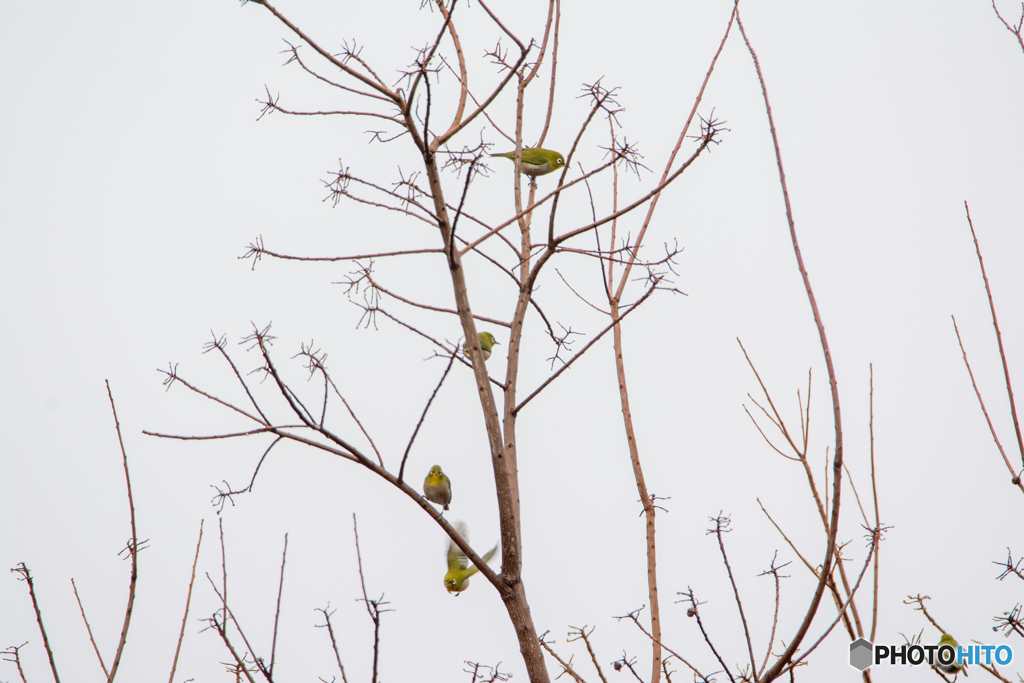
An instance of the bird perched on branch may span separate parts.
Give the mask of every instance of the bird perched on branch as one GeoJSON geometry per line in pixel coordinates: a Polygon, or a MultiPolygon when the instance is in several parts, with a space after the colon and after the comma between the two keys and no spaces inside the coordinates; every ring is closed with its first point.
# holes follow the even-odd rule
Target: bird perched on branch
{"type": "MultiPolygon", "coordinates": [[[[485,360],[489,359],[494,345],[500,344],[499,343],[490,332],[480,332],[478,337],[483,355],[485,360]]],[[[468,356],[470,349],[469,339],[464,344],[464,353],[468,356]]]]}
{"type": "MultiPolygon", "coordinates": [[[[469,583],[469,577],[478,571],[477,565],[471,565],[467,555],[451,540],[447,554],[447,562],[448,570],[444,579],[444,585],[449,592],[457,595],[466,589],[469,583]]],[[[489,563],[499,549],[497,544],[481,558],[484,563],[489,563]]],[[[463,538],[469,538],[465,525],[460,523],[456,525],[456,529],[463,538]]]]}
{"type": "Polygon", "coordinates": [[[953,660],[950,664],[944,665],[940,663],[935,666],[944,673],[956,674],[963,672],[967,677],[966,667],[957,663],[957,652],[959,648],[959,644],[953,637],[948,634],[943,634],[940,639],[937,647],[949,646],[953,648],[953,660]]]}
{"type": "Polygon", "coordinates": [[[452,497],[451,484],[449,479],[443,472],[440,466],[435,465],[429,471],[424,481],[423,487],[424,495],[429,501],[442,506],[447,512],[452,497]]]}
{"type": "MultiPolygon", "coordinates": [[[[561,168],[566,164],[563,157],[559,152],[537,148],[522,148],[521,172],[531,178],[531,185],[536,185],[536,177],[548,174],[561,168]]],[[[506,153],[492,154],[491,157],[503,157],[514,161],[515,151],[506,153]]]]}

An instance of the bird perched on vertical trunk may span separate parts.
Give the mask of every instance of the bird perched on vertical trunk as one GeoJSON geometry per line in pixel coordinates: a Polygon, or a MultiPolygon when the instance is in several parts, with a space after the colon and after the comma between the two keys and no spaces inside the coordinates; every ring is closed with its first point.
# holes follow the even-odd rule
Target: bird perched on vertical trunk
{"type": "MultiPolygon", "coordinates": [[[[485,360],[489,359],[494,345],[499,344],[491,333],[487,332],[480,332],[478,337],[483,355],[485,360]]],[[[470,344],[468,339],[464,344],[464,351],[467,356],[470,351],[470,344]]]]}
{"type": "MultiPolygon", "coordinates": [[[[565,166],[564,158],[559,152],[537,148],[523,148],[521,159],[521,172],[531,178],[531,184],[535,185],[535,178],[555,171],[565,166]]],[[[506,153],[492,154],[491,157],[503,157],[514,161],[515,151],[506,153]]]]}
{"type": "Polygon", "coordinates": [[[452,498],[451,483],[449,479],[443,472],[440,466],[436,465],[430,469],[424,481],[423,488],[425,497],[430,501],[441,506],[447,511],[452,498]]]}

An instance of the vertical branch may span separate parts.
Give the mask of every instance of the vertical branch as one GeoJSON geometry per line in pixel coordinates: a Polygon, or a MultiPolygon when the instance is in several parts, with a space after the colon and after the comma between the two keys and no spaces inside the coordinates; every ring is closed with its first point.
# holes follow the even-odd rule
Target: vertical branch
{"type": "Polygon", "coordinates": [[[170,673],[169,679],[169,683],[173,683],[174,676],[185,632],[196,572],[203,531],[204,520],[201,520],[199,534],[186,601],[185,610],[170,673]]]}
{"type": "MultiPolygon", "coordinates": [[[[525,286],[520,291],[510,333],[503,429],[484,360],[478,344],[471,343],[469,355],[485,424],[492,461],[502,540],[502,572],[499,580],[492,581],[500,595],[514,627],[528,676],[532,683],[546,683],[549,679],[521,577],[522,553],[518,476],[515,447],[515,397],[519,344],[523,322],[531,296],[529,288],[525,286]]],[[[450,256],[449,267],[456,307],[466,340],[476,340],[478,335],[472,313],[465,273],[458,250],[448,248],[454,238],[436,158],[432,147],[419,143],[408,106],[402,110],[406,126],[421,152],[442,242],[450,256]]],[[[515,72],[520,80],[517,100],[515,193],[518,211],[521,206],[521,170],[523,82],[519,60],[515,72]]],[[[522,273],[528,273],[529,238],[527,233],[523,237],[524,250],[520,256],[522,273]]],[[[545,35],[551,30],[551,9],[545,35]]],[[[493,14],[481,0],[480,5],[494,18],[493,14]]],[[[526,48],[517,40],[522,52],[525,58],[526,48]]]]}
{"type": "Polygon", "coordinates": [[[558,55],[560,16],[560,0],[554,0],[554,11],[555,15],[554,32],[554,37],[552,49],[552,65],[547,112],[542,131],[536,144],[537,147],[542,147],[548,131],[552,117],[556,90],[557,59],[558,55]]]}
{"type": "Polygon", "coordinates": [[[978,241],[969,212],[969,207],[965,200],[965,209],[984,282],[991,313],[1004,374],[1011,414],[1014,427],[1022,460],[1024,466],[1024,445],[1012,390],[1011,380],[1006,357],[991,290],[985,269],[978,241]]]}
{"type": "MultiPolygon", "coordinates": [[[[229,618],[226,607],[221,614],[223,621],[218,620],[216,612],[208,621],[221,638],[232,657],[235,663],[232,673],[236,673],[236,683],[241,680],[238,674],[244,674],[249,683],[255,683],[248,668],[231,643],[227,634],[227,622],[229,618]]],[[[215,592],[223,601],[224,597],[216,587],[211,577],[207,574],[208,579],[215,592]]]]}
{"type": "MultiPolygon", "coordinates": [[[[869,383],[869,425],[871,478],[875,528],[881,528],[878,500],[875,459],[873,421],[873,365],[869,365],[870,378],[869,383]]],[[[879,572],[879,562],[880,544],[875,547],[873,574],[873,595],[872,622],[869,640],[874,642],[878,620],[879,572]]]]}
{"type": "Polygon", "coordinates": [[[284,547],[282,557],[282,563],[279,582],[279,591],[277,599],[273,632],[269,671],[270,676],[272,676],[275,662],[276,644],[278,632],[279,618],[280,614],[281,598],[283,591],[283,583],[288,540],[288,535],[286,532],[284,542],[284,547]]]}
{"type": "Polygon", "coordinates": [[[613,337],[616,369],[623,419],[630,459],[637,488],[644,511],[646,526],[647,581],[651,612],[652,670],[651,683],[656,683],[660,680],[662,656],[661,646],[660,602],[658,597],[654,501],[646,486],[633,424],[624,365],[621,324],[619,322],[619,301],[613,298],[610,302],[612,319],[616,321],[613,330],[613,337]]]}
{"type": "MultiPolygon", "coordinates": [[[[57,671],[53,654],[49,644],[37,598],[34,589],[34,585],[29,570],[24,563],[19,563],[19,565],[10,571],[22,575],[20,580],[24,580],[28,585],[30,595],[43,641],[55,682],[60,683],[59,675],[57,671]]],[[[17,649],[15,649],[15,655],[17,659],[17,649]]],[[[20,672],[20,660],[18,664],[20,672]]]]}
{"type": "Polygon", "coordinates": [[[220,540],[220,544],[222,559],[222,607],[226,624],[228,609],[227,604],[228,590],[226,566],[226,553],[224,541],[223,526],[223,517],[218,517],[220,540]]]}
{"type": "Polygon", "coordinates": [[[357,521],[355,513],[353,513],[353,525],[358,566],[361,586],[364,598],[363,599],[368,611],[370,617],[374,624],[373,666],[372,671],[371,683],[377,683],[380,636],[380,617],[381,611],[378,606],[385,603],[370,600],[366,591],[358,534],[357,521]]]}
{"type": "Polygon", "coordinates": [[[138,575],[138,544],[135,514],[128,463],[115,406],[108,380],[106,385],[114,419],[123,461],[123,465],[125,473],[131,523],[132,537],[128,548],[132,564],[129,588],[129,595],[121,635],[115,656],[108,677],[108,683],[112,683],[116,675],[126,642],[132,614],[138,575]]]}
{"type": "MultiPolygon", "coordinates": [[[[617,191],[618,183],[618,163],[612,166],[613,179],[612,206],[612,213],[616,217],[610,222],[609,255],[607,267],[606,292],[609,300],[619,299],[612,290],[614,279],[615,252],[616,248],[615,244],[617,235],[618,213],[618,195],[617,191]]],[[[616,140],[613,117],[609,116],[608,119],[611,142],[611,149],[615,149],[616,140]]],[[[599,233],[595,229],[595,234],[599,233]]]]}
{"type": "Polygon", "coordinates": [[[74,579],[73,577],[71,581],[77,602],[80,608],[80,611],[86,626],[90,641],[97,656],[105,677],[110,676],[95,641],[91,628],[84,611],[84,608],[80,599],[74,579]]]}
{"type": "Polygon", "coordinates": [[[324,614],[325,618],[325,626],[327,627],[333,650],[335,654],[337,663],[341,672],[343,683],[348,683],[343,664],[341,660],[340,653],[338,649],[337,641],[334,634],[333,627],[330,621],[330,616],[333,612],[328,612],[327,608],[316,608],[324,614]]]}
{"type": "MultiPolygon", "coordinates": [[[[423,61],[424,71],[439,46],[445,30],[447,30],[453,42],[459,66],[459,77],[460,91],[459,102],[451,124],[445,134],[439,137],[444,138],[456,130],[463,117],[469,91],[468,80],[468,73],[466,65],[465,55],[451,16],[456,0],[452,0],[451,9],[445,7],[443,0],[436,0],[437,5],[445,21],[441,31],[430,53],[423,61]]],[[[420,72],[424,78],[429,77],[424,73],[420,72]]]]}
{"type": "MultiPolygon", "coordinates": [[[[609,314],[614,322],[613,333],[613,344],[621,407],[632,469],[645,517],[648,595],[651,608],[651,627],[652,661],[651,683],[659,683],[662,672],[662,654],[660,612],[660,603],[658,595],[656,540],[656,512],[653,498],[648,491],[639,455],[639,450],[632,420],[624,362],[623,341],[620,320],[620,306],[624,290],[637,254],[652,218],[660,195],[660,190],[653,197],[642,227],[635,243],[628,251],[629,257],[620,277],[618,286],[612,292],[613,268],[614,259],[609,258],[606,291],[610,305],[609,314]]],[[[737,12],[734,8],[725,32],[674,148],[667,162],[661,181],[664,185],[685,137],[726,40],[737,12]]],[[[613,166],[613,202],[610,253],[614,253],[618,210],[618,164],[613,166]]],[[[614,152],[616,146],[613,122],[610,116],[611,148],[614,152]]]]}
{"type": "Polygon", "coordinates": [[[765,680],[775,679],[793,656],[807,632],[816,613],[831,573],[840,511],[843,453],[841,414],[837,380],[824,327],[799,246],[784,172],[782,159],[766,86],[757,56],[745,32],[739,13],[737,0],[735,11],[736,21],[753,60],[764,99],[777,162],[791,240],[799,269],[809,301],[825,360],[831,391],[834,415],[835,439],[835,450],[833,462],[833,496],[827,542],[819,582],[804,618],[789,646],[765,675],[765,680]]]}
{"type": "Polygon", "coordinates": [[[15,664],[22,682],[23,683],[27,683],[27,681],[20,660],[20,649],[29,643],[27,641],[20,646],[8,646],[5,650],[0,653],[4,658],[4,661],[10,662],[15,664]]]}
{"type": "Polygon", "coordinates": [[[735,601],[737,605],[742,625],[744,638],[747,646],[751,665],[751,672],[756,671],[756,661],[754,656],[750,632],[743,608],[741,599],[727,555],[724,545],[723,533],[728,532],[730,521],[728,517],[724,517],[720,514],[717,518],[713,519],[716,527],[708,533],[715,533],[719,544],[720,550],[734,594],[735,601]]]}

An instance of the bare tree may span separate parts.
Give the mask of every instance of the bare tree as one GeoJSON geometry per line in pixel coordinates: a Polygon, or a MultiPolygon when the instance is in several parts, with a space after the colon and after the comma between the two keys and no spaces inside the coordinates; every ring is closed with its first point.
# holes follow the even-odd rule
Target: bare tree
{"type": "MultiPolygon", "coordinates": [[[[224,338],[213,339],[209,347],[222,355],[250,400],[247,408],[210,395],[170,368],[166,377],[233,409],[254,423],[252,430],[209,437],[228,438],[264,434],[273,438],[267,452],[286,439],[328,451],[361,466],[410,497],[445,530],[499,592],[514,627],[531,681],[549,680],[521,574],[522,541],[517,458],[517,420],[522,410],[608,331],[619,330],[620,321],[658,290],[670,290],[658,268],[670,268],[675,251],[652,261],[639,254],[646,225],[637,240],[617,247],[616,220],[636,209],[649,205],[648,225],[658,196],[717,142],[724,129],[713,119],[705,120],[694,148],[681,163],[676,160],[700,100],[699,94],[662,178],[621,206],[616,198],[612,210],[581,225],[562,226],[557,209],[567,196],[620,169],[638,169],[637,150],[615,135],[616,93],[595,82],[583,91],[591,103],[589,115],[581,121],[554,189],[542,194],[534,181],[525,192],[518,173],[514,181],[515,215],[495,224],[472,213],[474,182],[484,170],[490,143],[468,140],[470,125],[481,120],[515,146],[514,163],[520,169],[524,147],[543,148],[556,103],[560,5],[549,1],[547,19],[535,41],[520,38],[482,1],[478,7],[491,21],[499,43],[487,56],[498,81],[483,94],[471,90],[472,72],[457,30],[459,13],[471,11],[456,2],[436,2],[442,25],[399,78],[401,87],[391,86],[353,44],[334,54],[268,2],[253,0],[294,33],[302,43],[289,47],[289,60],[335,90],[342,104],[329,113],[287,109],[268,91],[263,113],[316,114],[363,118],[384,124],[373,136],[378,142],[412,145],[423,166],[390,182],[363,177],[344,166],[327,183],[334,201],[350,201],[375,207],[389,214],[426,223],[436,228],[436,246],[416,249],[385,247],[372,253],[332,257],[358,264],[347,285],[350,296],[360,296],[366,325],[384,317],[431,341],[449,364],[437,385],[441,387],[455,361],[472,371],[490,447],[500,520],[502,561],[500,575],[489,568],[457,532],[405,479],[405,461],[413,441],[400,458],[376,452],[369,434],[362,432],[374,453],[356,446],[356,437],[334,432],[326,420],[330,397],[348,403],[331,378],[322,352],[309,345],[300,352],[310,372],[321,377],[324,391],[320,405],[313,407],[285,382],[272,355],[269,328],[255,329],[246,341],[262,355],[261,375],[270,379],[291,412],[291,424],[274,422],[229,355],[224,338]],[[624,265],[617,291],[608,290],[610,322],[581,351],[566,359],[572,330],[557,331],[534,289],[541,274],[561,258],[592,258],[610,278],[615,263],[624,265]],[[373,267],[374,260],[420,258],[425,255],[450,278],[454,309],[420,299],[378,280],[373,267]],[[464,262],[481,260],[511,283],[511,313],[504,319],[480,316],[472,307],[464,262]],[[560,366],[524,398],[520,398],[520,358],[523,335],[538,327],[553,343],[552,364],[560,366]],[[605,116],[612,131],[606,162],[569,176],[579,144],[599,116],[605,116]],[[507,369],[503,379],[490,377],[478,339],[479,322],[508,328],[507,369]],[[467,353],[459,357],[459,344],[448,343],[396,306],[459,319],[467,353]],[[547,108],[538,140],[524,143],[527,89],[543,84],[548,87],[547,108]],[[623,300],[625,286],[634,267],[648,270],[647,287],[630,301],[623,300]],[[505,89],[515,93],[512,130],[507,133],[495,103],[505,89]],[[540,208],[550,209],[546,229],[538,233],[532,221],[540,208]],[[311,48],[326,66],[324,71],[306,60],[302,47],[311,48]],[[596,249],[579,244],[590,235],[599,237],[596,249]],[[454,76],[454,92],[441,78],[442,73],[454,76]],[[598,236],[601,228],[611,228],[610,237],[598,236]],[[454,52],[454,60],[442,55],[443,48],[454,52]]],[[[648,517],[650,591],[656,633],[657,603],[654,557],[654,503],[645,490],[638,456],[632,447],[634,468],[648,517]]],[[[271,252],[259,238],[248,247],[247,258],[308,258],[271,252]]],[[[656,681],[662,665],[655,645],[653,676],[656,681]]],[[[622,401],[628,406],[624,383],[622,401]]]]}

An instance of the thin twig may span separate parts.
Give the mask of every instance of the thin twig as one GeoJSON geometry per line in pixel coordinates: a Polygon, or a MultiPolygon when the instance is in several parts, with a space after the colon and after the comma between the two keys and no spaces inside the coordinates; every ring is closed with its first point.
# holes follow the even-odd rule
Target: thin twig
{"type": "MultiPolygon", "coordinates": [[[[713,683],[713,681],[704,675],[693,665],[688,661],[662,642],[661,647],[682,662],[704,683],[713,683]]],[[[615,617],[617,620],[630,619],[634,624],[647,638],[652,639],[651,635],[643,626],[639,621],[638,614],[644,608],[641,608],[626,615],[615,617]]],[[[702,625],[700,627],[707,643],[729,679],[735,683],[735,680],[710,641],[702,625]]],[[[698,617],[698,623],[700,624],[699,613],[695,610],[694,615],[698,617]]],[[[643,683],[643,680],[633,672],[637,679],[643,683]]],[[[692,596],[692,591],[688,591],[687,595],[692,596]]],[[[632,667],[630,669],[632,673],[632,667]]]]}
{"type": "Polygon", "coordinates": [[[734,594],[734,600],[738,608],[751,666],[751,671],[756,671],[756,661],[754,656],[750,630],[744,612],[742,602],[728,558],[724,543],[723,534],[729,531],[730,519],[721,515],[711,520],[715,523],[715,528],[707,531],[716,535],[720,550],[734,594]]]}
{"type": "Polygon", "coordinates": [[[772,627],[766,648],[765,656],[760,668],[757,672],[758,677],[762,674],[767,667],[768,662],[774,644],[778,626],[778,618],[781,604],[780,591],[781,585],[779,570],[790,564],[788,562],[778,567],[774,566],[777,556],[777,551],[773,558],[769,570],[764,571],[761,575],[769,574],[773,575],[775,587],[775,594],[772,627]]]}
{"type": "Polygon", "coordinates": [[[1022,27],[1024,27],[1024,1],[1021,6],[1022,10],[1021,21],[1016,25],[1011,27],[1011,26],[1001,15],[995,3],[995,0],[992,0],[992,5],[995,12],[1000,21],[1001,21],[1008,31],[1015,35],[1021,47],[1022,51],[1024,51],[1024,36],[1022,36],[1022,27]]]}
{"type": "Polygon", "coordinates": [[[378,600],[370,600],[367,594],[359,544],[356,514],[353,512],[353,525],[359,573],[364,602],[370,617],[374,624],[373,666],[372,671],[371,683],[377,683],[378,677],[378,665],[380,645],[381,613],[388,611],[380,608],[387,604],[382,597],[378,600]]]}
{"type": "Polygon", "coordinates": [[[562,367],[551,375],[513,409],[512,413],[517,413],[521,410],[546,387],[564,372],[605,335],[608,331],[613,330],[616,325],[634,311],[655,292],[657,288],[652,286],[648,291],[635,302],[623,313],[611,322],[562,367]]]}
{"type": "Polygon", "coordinates": [[[286,556],[287,552],[288,534],[286,533],[284,537],[284,546],[282,556],[282,562],[279,581],[279,589],[276,606],[272,642],[269,670],[270,675],[272,676],[275,664],[276,644],[278,633],[281,599],[283,591],[283,586],[286,556]]]}
{"type": "MultiPolygon", "coordinates": [[[[879,500],[877,487],[874,442],[873,417],[873,365],[869,365],[869,424],[870,446],[870,456],[872,495],[874,507],[874,526],[878,529],[881,525],[879,507],[879,500]]],[[[879,576],[880,558],[880,545],[876,545],[874,554],[872,623],[869,640],[874,643],[878,621],[879,576]]]]}
{"type": "MultiPolygon", "coordinates": [[[[208,620],[220,636],[222,640],[235,662],[235,667],[233,673],[236,673],[236,682],[238,673],[243,673],[250,683],[255,683],[248,667],[246,666],[243,658],[239,656],[227,635],[227,620],[230,616],[226,609],[221,613],[225,621],[222,622],[217,619],[216,613],[208,620]]],[[[219,592],[208,573],[207,577],[213,587],[214,591],[221,597],[219,592]]]]}
{"type": "MultiPolygon", "coordinates": [[[[270,681],[272,681],[269,671],[263,662],[262,658],[256,656],[255,651],[249,642],[239,622],[229,607],[225,607],[223,612],[225,621],[223,625],[225,630],[222,636],[235,656],[237,661],[241,662],[228,642],[226,636],[226,626],[228,619],[234,623],[235,627],[245,644],[249,654],[252,658],[258,670],[270,681]]],[[[211,577],[207,573],[207,578],[218,597],[226,606],[226,599],[221,594],[211,577]]]]}
{"type": "Polygon", "coordinates": [[[29,570],[23,562],[10,571],[20,575],[19,579],[26,582],[29,588],[30,596],[36,616],[43,642],[48,658],[55,683],[59,683],[59,676],[57,671],[53,654],[48,639],[43,622],[41,612],[35,592],[32,578],[29,570]]]}
{"type": "Polygon", "coordinates": [[[116,675],[127,639],[132,614],[138,576],[138,545],[135,512],[134,508],[128,463],[112,393],[108,379],[106,385],[114,419],[123,461],[129,505],[132,536],[128,549],[131,557],[131,572],[129,586],[129,593],[123,625],[118,646],[108,677],[108,683],[112,683],[116,675]]]}
{"type": "Polygon", "coordinates": [[[540,644],[558,663],[562,667],[563,673],[567,674],[573,678],[577,683],[585,683],[584,679],[579,676],[572,667],[572,658],[567,662],[560,657],[550,646],[550,644],[543,638],[547,633],[539,635],[539,640],[540,644]]]}
{"type": "MultiPolygon", "coordinates": [[[[798,657],[796,657],[789,663],[784,668],[780,667],[780,674],[790,671],[801,664],[826,638],[831,631],[840,621],[851,604],[872,560],[874,552],[881,540],[881,536],[885,529],[870,529],[872,541],[868,555],[848,598],[831,624],[811,646],[798,657]]],[[[823,571],[824,576],[831,573],[823,571]]]]}
{"type": "Polygon", "coordinates": [[[170,673],[169,679],[169,683],[173,683],[174,676],[185,632],[196,572],[203,531],[204,520],[201,521],[198,540],[187,595],[184,614],[170,673]]]}
{"type": "Polygon", "coordinates": [[[333,650],[335,654],[337,663],[344,683],[347,683],[347,679],[335,636],[331,622],[330,617],[333,612],[329,612],[328,609],[330,606],[329,603],[327,608],[315,608],[324,614],[325,620],[325,625],[328,630],[329,636],[331,640],[333,650]]]}
{"type": "Polygon", "coordinates": [[[75,595],[77,601],[89,636],[90,642],[92,645],[99,661],[105,677],[110,676],[101,655],[97,646],[89,623],[85,614],[83,606],[78,593],[74,578],[72,578],[71,581],[75,595]]]}
{"type": "MultiPolygon", "coordinates": [[[[713,57],[697,95],[675,145],[666,163],[661,180],[662,187],[667,183],[671,168],[686,138],[688,130],[696,113],[719,57],[723,50],[735,19],[738,19],[738,3],[731,12],[728,24],[716,53],[713,57]]],[[[644,237],[652,219],[661,195],[660,190],[653,196],[640,231],[635,242],[637,251],[642,244],[644,237]]],[[[615,296],[621,297],[634,264],[634,259],[632,258],[623,270],[615,296]]],[[[705,144],[697,152],[703,151],[705,144]]]]}
{"type": "Polygon", "coordinates": [[[23,683],[28,683],[20,661],[20,649],[28,644],[27,640],[25,643],[17,646],[9,646],[1,653],[4,658],[4,661],[15,663],[17,669],[20,677],[23,683]]]}
{"type": "Polygon", "coordinates": [[[1016,473],[999,439],[980,393],[959,334],[958,328],[954,317],[952,317],[955,331],[970,378],[984,416],[997,447],[1011,475],[1011,480],[1024,492],[1024,483],[1021,479],[1021,476],[1016,473]]]}
{"type": "Polygon", "coordinates": [[[428,411],[450,371],[452,367],[458,350],[453,349],[448,363],[443,374],[425,406],[418,422],[410,438],[409,442],[403,455],[398,476],[398,482],[403,481],[404,471],[407,460],[413,444],[418,433],[425,420],[428,411]]]}
{"type": "Polygon", "coordinates": [[[375,81],[353,69],[330,53],[322,48],[288,20],[265,0],[248,0],[263,6],[324,58],[340,70],[361,81],[400,107],[404,104],[400,95],[387,88],[379,79],[375,81]]]}
{"type": "Polygon", "coordinates": [[[603,683],[607,683],[607,680],[601,668],[596,654],[589,640],[589,635],[593,633],[595,627],[591,628],[589,632],[586,631],[586,627],[572,627],[569,635],[566,642],[572,642],[575,640],[583,640],[593,663],[603,683]]]}
{"type": "Polygon", "coordinates": [[[980,268],[982,273],[1000,354],[1013,424],[1023,465],[1024,465],[1024,443],[1018,418],[1013,394],[1010,374],[1008,368],[1007,358],[1003,344],[992,293],[985,269],[979,243],[971,219],[967,202],[965,202],[965,209],[972,236],[976,249],[980,268]]]}

